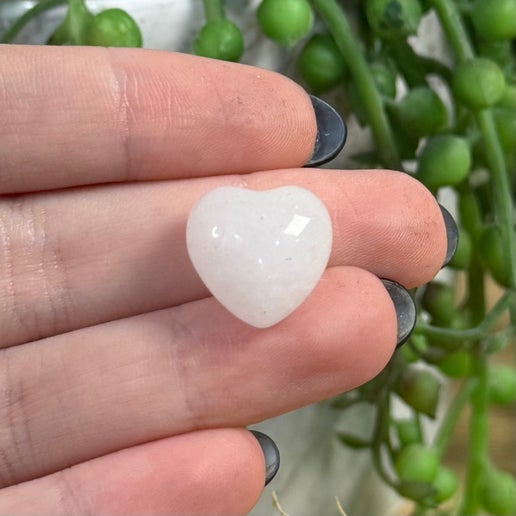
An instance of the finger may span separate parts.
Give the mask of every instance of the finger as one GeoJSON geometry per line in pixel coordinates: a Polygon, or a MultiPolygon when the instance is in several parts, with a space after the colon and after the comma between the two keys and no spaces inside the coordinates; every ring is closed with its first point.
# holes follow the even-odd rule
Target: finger
{"type": "Polygon", "coordinates": [[[185,238],[185,225],[191,206],[205,192],[218,186],[231,184],[263,189],[292,184],[310,189],[325,203],[332,218],[334,237],[330,265],[352,265],[367,269],[377,276],[392,279],[409,288],[430,281],[441,267],[446,253],[446,236],[442,214],[434,198],[421,184],[404,174],[386,171],[323,171],[296,169],[255,174],[153,184],[138,184],[63,192],[57,195],[37,195],[4,202],[0,207],[0,218],[4,228],[3,243],[4,255],[0,254],[0,302],[4,308],[0,313],[0,326],[5,329],[0,347],[16,344],[111,320],[187,302],[206,296],[207,292],[193,269],[187,254],[185,238]]]}
{"type": "Polygon", "coordinates": [[[249,431],[238,429],[222,429],[195,432],[126,449],[90,461],[39,479],[0,490],[0,514],[11,515],[41,514],[64,515],[102,514],[119,515],[164,514],[198,515],[215,514],[225,515],[246,514],[255,504],[264,486],[264,458],[258,443],[249,431]]]}
{"type": "Polygon", "coordinates": [[[0,164],[0,193],[45,190],[88,184],[239,173],[303,165],[312,154],[316,135],[315,115],[309,96],[294,82],[279,74],[253,67],[175,53],[144,50],[77,47],[10,46],[3,46],[0,69],[3,85],[0,95],[0,164]]]}
{"type": "Polygon", "coordinates": [[[0,383],[5,394],[0,402],[0,476],[5,485],[37,477],[121,448],[201,428],[243,426],[298,408],[360,385],[375,375],[384,367],[396,344],[396,314],[392,301],[382,283],[367,271],[350,267],[336,267],[327,270],[315,290],[297,311],[277,325],[261,331],[238,321],[211,297],[174,308],[117,321],[21,346],[0,350],[0,383]]]}

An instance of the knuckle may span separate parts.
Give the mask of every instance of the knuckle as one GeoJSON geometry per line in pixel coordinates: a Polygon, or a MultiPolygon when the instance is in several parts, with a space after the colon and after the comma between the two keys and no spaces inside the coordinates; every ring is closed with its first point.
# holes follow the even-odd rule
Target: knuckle
{"type": "Polygon", "coordinates": [[[59,500],[65,514],[75,514],[85,516],[95,515],[95,512],[88,501],[88,497],[84,495],[84,489],[77,483],[74,467],[57,472],[54,476],[56,485],[59,495],[59,500]]]}
{"type": "Polygon", "coordinates": [[[19,379],[15,381],[14,377],[11,373],[11,360],[9,350],[1,350],[0,354],[1,358],[0,363],[0,488],[12,485],[18,482],[19,471],[26,467],[30,454],[31,434],[26,412],[19,408],[24,406],[25,391],[19,379]]]}
{"type": "Polygon", "coordinates": [[[57,331],[67,313],[67,278],[65,262],[62,258],[58,236],[49,226],[45,206],[30,197],[22,197],[9,200],[0,205],[0,301],[0,305],[3,309],[0,315],[1,326],[8,332],[1,337],[0,348],[44,337],[57,331]]]}
{"type": "Polygon", "coordinates": [[[106,49],[109,72],[112,77],[110,93],[112,98],[113,119],[119,139],[120,171],[120,177],[116,180],[125,181],[133,181],[138,179],[136,159],[136,155],[133,153],[134,143],[134,137],[135,117],[133,104],[135,100],[131,94],[132,89],[138,92],[139,88],[135,77],[125,65],[118,60],[119,53],[115,49],[106,49]]]}

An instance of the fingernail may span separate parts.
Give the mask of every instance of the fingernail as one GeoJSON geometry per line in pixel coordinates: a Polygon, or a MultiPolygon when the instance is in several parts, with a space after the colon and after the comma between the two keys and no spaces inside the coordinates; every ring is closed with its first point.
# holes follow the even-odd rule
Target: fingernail
{"type": "Polygon", "coordinates": [[[397,347],[399,347],[406,342],[414,328],[416,321],[416,309],[415,304],[411,296],[407,290],[399,284],[391,280],[381,279],[393,302],[397,317],[397,347]]]}
{"type": "Polygon", "coordinates": [[[447,241],[447,248],[446,257],[444,263],[442,267],[444,267],[450,262],[454,255],[456,251],[458,244],[459,235],[457,226],[452,216],[446,208],[439,204],[444,220],[446,229],[447,241]]]}
{"type": "Polygon", "coordinates": [[[317,135],[313,153],[310,159],[304,166],[307,167],[315,167],[323,164],[333,159],[342,149],[346,140],[347,130],[345,125],[342,119],[335,109],[328,104],[317,97],[310,95],[316,118],[317,126],[317,135]]]}
{"type": "Polygon", "coordinates": [[[251,432],[257,440],[262,450],[265,460],[265,485],[269,484],[278,472],[280,465],[280,453],[274,441],[270,437],[263,433],[252,429],[251,432]]]}

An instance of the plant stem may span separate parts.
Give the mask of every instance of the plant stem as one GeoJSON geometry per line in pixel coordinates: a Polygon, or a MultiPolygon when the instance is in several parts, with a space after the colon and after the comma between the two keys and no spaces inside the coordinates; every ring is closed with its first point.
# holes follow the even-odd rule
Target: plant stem
{"type": "Polygon", "coordinates": [[[354,405],[367,401],[359,397],[351,398],[344,396],[339,396],[330,401],[330,407],[337,410],[344,410],[349,408],[354,405]]]}
{"type": "Polygon", "coordinates": [[[28,10],[19,18],[16,21],[0,38],[0,43],[4,44],[7,43],[11,43],[18,33],[34,18],[38,16],[45,11],[67,3],[67,0],[41,0],[32,7],[32,8],[28,10]]]}
{"type": "Polygon", "coordinates": [[[506,291],[487,315],[483,318],[482,322],[473,328],[462,330],[457,330],[449,328],[443,328],[434,326],[421,322],[416,325],[415,333],[431,337],[440,337],[445,338],[451,342],[462,342],[466,340],[476,339],[480,339],[486,336],[494,327],[505,310],[509,308],[514,308],[514,299],[512,291],[506,291]]]}
{"type": "Polygon", "coordinates": [[[358,43],[358,38],[354,36],[345,13],[335,0],[313,0],[313,4],[327,26],[345,60],[352,75],[369,121],[377,148],[385,166],[401,170],[401,163],[398,156],[394,139],[380,95],[377,89],[363,52],[358,43]]]}
{"type": "Polygon", "coordinates": [[[441,423],[434,441],[434,447],[440,458],[444,455],[449,440],[452,436],[455,426],[458,421],[464,407],[469,400],[474,387],[476,383],[476,379],[467,379],[462,384],[454,399],[448,409],[444,418],[441,423]]]}
{"type": "Polygon", "coordinates": [[[390,412],[389,391],[387,391],[387,396],[377,404],[377,410],[374,435],[373,435],[372,458],[376,471],[385,483],[394,489],[398,488],[396,481],[392,479],[385,469],[383,463],[381,454],[382,452],[382,446],[385,444],[389,449],[389,445],[384,443],[384,438],[388,432],[388,424],[390,412]]]}
{"type": "Polygon", "coordinates": [[[445,32],[456,54],[458,61],[462,61],[473,57],[474,53],[467,34],[461,19],[460,13],[453,2],[449,0],[430,0],[437,12],[445,32]]]}
{"type": "MultiPolygon", "coordinates": [[[[462,503],[458,515],[472,515],[477,513],[478,505],[477,493],[479,480],[485,463],[488,451],[488,424],[487,401],[487,362],[483,352],[482,341],[478,340],[472,344],[473,367],[470,379],[476,383],[470,398],[471,408],[466,480],[462,503]]],[[[472,321],[480,326],[485,319],[485,305],[484,272],[477,256],[472,259],[468,273],[468,303],[471,313],[472,321]]],[[[506,292],[507,298],[510,292],[506,292]]]]}
{"type": "Polygon", "coordinates": [[[375,399],[376,413],[375,425],[372,440],[372,458],[375,469],[384,482],[397,491],[399,487],[398,484],[385,469],[382,459],[382,447],[385,446],[392,461],[393,449],[389,434],[391,395],[393,383],[395,384],[403,368],[404,360],[401,354],[395,353],[390,361],[382,373],[384,375],[381,382],[380,388],[375,399]]]}
{"type": "Polygon", "coordinates": [[[203,0],[204,10],[205,15],[207,22],[212,22],[224,19],[225,18],[223,2],[222,0],[203,0]]]}
{"type": "Polygon", "coordinates": [[[487,453],[488,449],[488,433],[487,362],[484,357],[480,346],[477,346],[474,364],[475,368],[476,383],[471,396],[471,405],[472,411],[470,425],[470,435],[467,476],[465,490],[462,505],[458,513],[462,515],[476,514],[478,507],[478,500],[477,495],[479,483],[486,464],[487,453]]]}
{"type": "Polygon", "coordinates": [[[89,21],[93,16],[86,4],[86,0],[68,0],[69,6],[68,12],[65,20],[66,30],[71,43],[77,45],[84,45],[86,42],[86,32],[89,21]]]}

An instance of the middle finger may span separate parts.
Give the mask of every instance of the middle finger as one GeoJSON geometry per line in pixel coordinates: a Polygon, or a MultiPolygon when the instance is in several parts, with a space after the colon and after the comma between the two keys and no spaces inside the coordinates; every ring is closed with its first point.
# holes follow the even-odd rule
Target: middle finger
{"type": "Polygon", "coordinates": [[[366,269],[378,276],[394,280],[409,288],[429,281],[441,267],[446,251],[446,238],[442,216],[435,200],[423,186],[405,174],[387,171],[334,171],[296,169],[234,176],[167,182],[94,187],[5,199],[0,202],[0,242],[5,252],[0,254],[0,325],[3,331],[1,348],[116,319],[156,310],[206,297],[208,293],[192,267],[186,251],[185,226],[190,208],[203,193],[220,185],[238,185],[261,190],[291,184],[309,189],[325,203],[332,220],[334,235],[330,265],[352,265],[366,269]]]}

